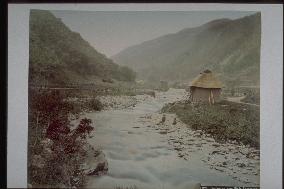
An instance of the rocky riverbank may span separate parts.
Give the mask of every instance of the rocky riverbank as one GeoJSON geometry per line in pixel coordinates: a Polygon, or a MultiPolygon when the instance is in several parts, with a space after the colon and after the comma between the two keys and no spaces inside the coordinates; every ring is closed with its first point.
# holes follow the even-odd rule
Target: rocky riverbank
{"type": "Polygon", "coordinates": [[[118,110],[121,109],[130,109],[136,106],[137,104],[150,99],[155,97],[153,97],[149,95],[145,95],[127,96],[113,96],[109,95],[107,96],[102,96],[98,97],[98,100],[102,103],[103,107],[103,110],[107,110],[114,109],[118,110]]]}
{"type": "Polygon", "coordinates": [[[155,113],[140,117],[139,121],[144,123],[144,125],[163,135],[167,135],[168,142],[177,153],[178,157],[182,158],[185,160],[190,161],[194,156],[199,158],[203,161],[205,165],[215,170],[226,174],[246,185],[257,186],[259,185],[260,164],[260,154],[259,150],[244,145],[240,145],[233,141],[225,143],[219,143],[214,140],[214,138],[200,130],[192,130],[185,124],[178,119],[175,114],[165,114],[155,113]]]}

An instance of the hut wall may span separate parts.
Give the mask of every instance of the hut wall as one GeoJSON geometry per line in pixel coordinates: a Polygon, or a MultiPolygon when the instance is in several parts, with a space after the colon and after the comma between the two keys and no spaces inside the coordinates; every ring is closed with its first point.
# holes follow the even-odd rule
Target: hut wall
{"type": "Polygon", "coordinates": [[[215,102],[216,102],[220,99],[221,89],[215,89],[199,88],[193,88],[192,91],[192,100],[196,102],[199,101],[204,101],[202,102],[207,101],[208,103],[209,99],[210,92],[211,90],[214,96],[215,102]]]}

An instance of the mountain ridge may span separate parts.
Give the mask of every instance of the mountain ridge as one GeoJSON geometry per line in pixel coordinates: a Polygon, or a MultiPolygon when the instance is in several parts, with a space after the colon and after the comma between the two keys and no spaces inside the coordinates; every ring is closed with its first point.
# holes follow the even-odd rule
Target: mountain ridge
{"type": "Polygon", "coordinates": [[[62,84],[61,85],[73,83],[92,83],[96,80],[107,79],[113,79],[121,81],[133,81],[135,78],[135,73],[127,67],[117,65],[103,54],[99,52],[86,41],[82,38],[80,34],[71,30],[62,22],[60,18],[56,18],[52,13],[46,10],[31,10],[30,15],[30,64],[30,83],[37,85],[62,84]]]}
{"type": "Polygon", "coordinates": [[[224,82],[234,79],[239,81],[238,84],[248,84],[259,85],[259,74],[254,74],[259,73],[260,45],[260,12],[234,20],[228,19],[222,19],[214,20],[203,25],[193,28],[186,28],[175,33],[164,35],[159,37],[127,48],[115,55],[111,57],[115,62],[121,65],[126,65],[137,71],[139,79],[152,80],[169,80],[184,81],[188,82],[200,72],[204,69],[208,68],[219,74],[224,82]]]}

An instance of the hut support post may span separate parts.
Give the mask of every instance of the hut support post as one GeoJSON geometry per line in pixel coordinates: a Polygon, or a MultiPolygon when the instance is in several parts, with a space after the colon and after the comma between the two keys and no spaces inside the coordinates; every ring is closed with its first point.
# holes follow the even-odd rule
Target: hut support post
{"type": "Polygon", "coordinates": [[[212,104],[216,103],[215,102],[214,98],[214,94],[212,90],[210,90],[211,98],[212,104]]]}

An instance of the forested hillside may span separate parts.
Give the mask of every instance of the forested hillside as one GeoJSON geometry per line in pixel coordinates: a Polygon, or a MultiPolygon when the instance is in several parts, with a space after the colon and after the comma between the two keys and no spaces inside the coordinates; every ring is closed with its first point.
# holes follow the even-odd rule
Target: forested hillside
{"type": "Polygon", "coordinates": [[[190,28],[184,29],[176,33],[163,36],[126,49],[112,57],[116,62],[122,65],[126,65],[137,71],[139,78],[151,81],[157,81],[161,80],[189,82],[195,76],[205,69],[210,69],[219,75],[224,82],[228,83],[232,81],[245,85],[259,85],[260,51],[260,35],[261,31],[260,14],[256,13],[236,20],[224,19],[216,20],[195,28],[190,28]]]}
{"type": "Polygon", "coordinates": [[[29,79],[30,84],[39,85],[57,85],[91,83],[95,82],[98,79],[113,79],[123,81],[133,81],[135,78],[135,74],[129,67],[119,66],[102,54],[97,51],[77,33],[70,30],[60,19],[55,17],[51,12],[43,10],[32,10],[30,14],[30,44],[29,48],[30,56],[30,81],[29,79]]]}

